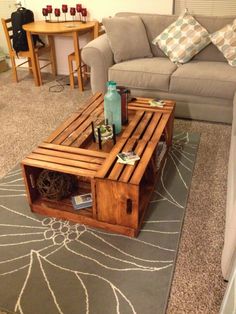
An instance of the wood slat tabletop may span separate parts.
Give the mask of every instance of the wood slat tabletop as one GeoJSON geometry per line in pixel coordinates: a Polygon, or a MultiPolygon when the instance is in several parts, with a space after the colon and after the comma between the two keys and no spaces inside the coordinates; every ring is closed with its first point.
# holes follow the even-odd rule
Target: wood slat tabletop
{"type": "MultiPolygon", "coordinates": [[[[81,107],[75,112],[30,153],[22,162],[22,166],[28,199],[32,210],[41,214],[66,219],[130,236],[136,236],[140,229],[158,175],[157,156],[160,141],[166,144],[165,157],[172,142],[174,112],[175,102],[166,100],[163,108],[151,107],[149,103],[150,99],[138,97],[128,104],[129,122],[123,126],[120,134],[116,136],[116,141],[110,140],[102,144],[101,149],[95,140],[94,127],[104,121],[104,110],[103,97],[102,93],[96,93],[81,107]],[[42,197],[37,189],[37,179],[43,169],[74,175],[78,183],[76,194],[92,193],[93,202],[91,207],[87,210],[76,211],[71,201],[71,197],[61,202],[48,200],[42,197]],[[118,153],[133,151],[140,157],[133,165],[118,163],[118,153]]],[[[163,166],[163,162],[159,160],[159,165],[163,166]]]]}

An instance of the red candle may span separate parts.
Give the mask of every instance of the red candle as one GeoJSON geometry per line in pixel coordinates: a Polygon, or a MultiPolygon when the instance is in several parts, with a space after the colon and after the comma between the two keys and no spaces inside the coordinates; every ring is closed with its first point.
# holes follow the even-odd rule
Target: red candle
{"type": "Polygon", "coordinates": [[[76,4],[76,9],[78,13],[80,13],[82,9],[82,4],[76,4]]]}
{"type": "Polygon", "coordinates": [[[48,11],[48,13],[50,13],[51,15],[52,11],[52,5],[47,5],[46,7],[48,11]]]}
{"type": "Polygon", "coordinates": [[[76,12],[76,11],[75,7],[71,7],[70,10],[70,12],[71,16],[75,16],[76,12]]]}
{"type": "Polygon", "coordinates": [[[54,13],[56,17],[59,17],[60,15],[60,9],[59,8],[55,8],[54,13]]]}
{"type": "Polygon", "coordinates": [[[43,8],[42,11],[43,16],[48,16],[48,9],[47,8],[43,8]]]}
{"type": "Polygon", "coordinates": [[[86,8],[82,8],[81,12],[82,16],[82,23],[86,23],[87,11],[87,9],[86,8]]]}
{"type": "Polygon", "coordinates": [[[87,15],[87,9],[86,8],[82,8],[81,13],[83,17],[86,17],[87,15]]]}
{"type": "Polygon", "coordinates": [[[62,7],[62,11],[63,13],[67,13],[68,11],[68,6],[65,4],[63,4],[62,7]]]}

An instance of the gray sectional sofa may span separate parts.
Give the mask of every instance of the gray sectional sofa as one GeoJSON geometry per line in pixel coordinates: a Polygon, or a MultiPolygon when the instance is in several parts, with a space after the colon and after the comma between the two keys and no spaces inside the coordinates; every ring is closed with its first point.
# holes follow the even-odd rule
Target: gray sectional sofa
{"type": "MultiPolygon", "coordinates": [[[[114,57],[106,33],[86,45],[82,50],[82,59],[91,69],[91,86],[93,94],[98,91],[105,92],[106,80],[114,80],[120,85],[128,87],[134,96],[157,97],[164,99],[173,99],[177,101],[175,117],[195,119],[217,122],[232,123],[234,102],[234,118],[229,166],[228,189],[228,195],[226,215],[225,241],[222,259],[222,268],[224,279],[228,278],[232,261],[236,254],[236,199],[235,194],[236,188],[236,97],[234,98],[236,87],[236,68],[229,65],[220,51],[212,44],[208,45],[189,62],[179,66],[171,62],[157,46],[152,44],[152,40],[169,25],[176,20],[178,16],[170,15],[126,13],[122,12],[115,16],[140,16],[144,25],[152,53],[152,57],[133,59],[117,63],[114,62],[114,57]]],[[[196,20],[211,34],[233,21],[234,17],[215,17],[195,16],[196,20]]]]}

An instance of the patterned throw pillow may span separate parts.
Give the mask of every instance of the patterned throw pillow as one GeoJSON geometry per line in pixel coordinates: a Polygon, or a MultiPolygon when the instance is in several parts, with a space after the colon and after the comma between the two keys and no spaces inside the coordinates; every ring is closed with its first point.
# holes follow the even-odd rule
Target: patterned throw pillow
{"type": "Polygon", "coordinates": [[[154,44],[158,44],[161,50],[169,57],[172,62],[179,63],[185,63],[189,61],[192,57],[198,53],[205,47],[210,43],[210,38],[207,30],[198,23],[193,16],[190,15],[189,12],[186,12],[178,18],[175,22],[170,25],[160,34],[151,42],[154,44]]]}
{"type": "Polygon", "coordinates": [[[235,19],[232,24],[229,24],[225,26],[221,29],[211,35],[210,36],[212,43],[221,51],[228,62],[231,66],[236,66],[236,19],[235,19]]]}

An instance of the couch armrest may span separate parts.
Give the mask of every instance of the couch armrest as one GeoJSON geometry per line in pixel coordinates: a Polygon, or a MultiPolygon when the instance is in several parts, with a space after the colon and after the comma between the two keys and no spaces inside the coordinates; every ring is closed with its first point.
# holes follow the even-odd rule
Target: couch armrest
{"type": "Polygon", "coordinates": [[[114,64],[113,54],[108,41],[106,33],[87,44],[82,50],[81,56],[84,63],[90,67],[90,78],[92,93],[100,92],[105,93],[106,89],[106,83],[108,79],[108,68],[114,64]]]}

